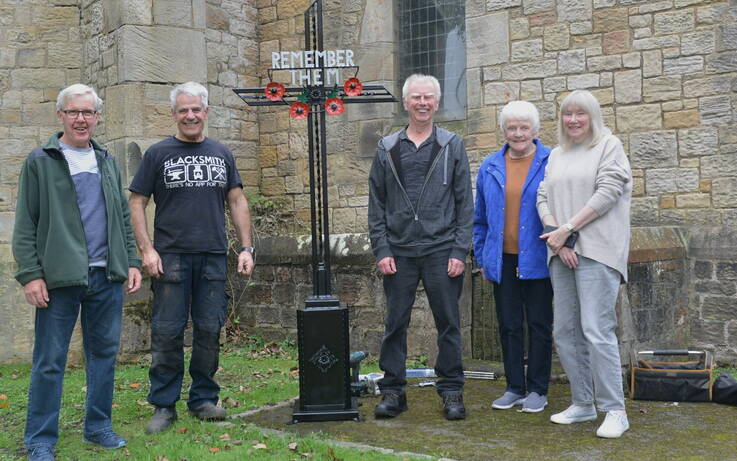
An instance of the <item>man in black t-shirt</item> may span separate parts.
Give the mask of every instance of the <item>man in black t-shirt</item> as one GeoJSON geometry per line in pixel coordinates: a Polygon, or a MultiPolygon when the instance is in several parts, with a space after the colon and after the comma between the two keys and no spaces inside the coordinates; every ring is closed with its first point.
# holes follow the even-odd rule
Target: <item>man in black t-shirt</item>
{"type": "Polygon", "coordinates": [[[149,373],[151,385],[148,400],[156,409],[146,428],[146,433],[156,433],[167,429],[177,418],[175,406],[179,399],[184,372],[183,353],[184,331],[190,314],[193,321],[193,343],[189,371],[192,378],[187,405],[192,415],[203,420],[221,420],[225,418],[225,409],[217,406],[219,387],[213,378],[218,367],[220,331],[225,321],[228,306],[225,285],[227,274],[227,243],[224,208],[226,200],[241,244],[237,267],[238,274],[250,275],[254,267],[249,208],[232,153],[226,146],[203,135],[208,113],[208,94],[205,87],[195,82],[188,82],[173,89],[170,95],[173,118],[177,125],[177,134],[152,145],[148,150],[129,188],[131,195],[129,201],[134,232],[143,260],[143,270],[151,276],[154,301],[151,329],[152,362],[149,373]],[[154,223],[154,241],[149,238],[145,209],[152,194],[156,205],[154,223]]]}

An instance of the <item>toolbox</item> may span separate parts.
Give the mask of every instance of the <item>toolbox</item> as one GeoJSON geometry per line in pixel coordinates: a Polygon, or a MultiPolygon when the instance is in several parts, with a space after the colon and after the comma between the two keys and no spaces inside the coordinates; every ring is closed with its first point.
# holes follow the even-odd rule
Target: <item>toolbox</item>
{"type": "Polygon", "coordinates": [[[712,375],[714,367],[713,357],[711,353],[707,351],[677,350],[650,350],[630,353],[630,398],[640,400],[679,401],[688,402],[703,402],[712,400],[712,375]]]}

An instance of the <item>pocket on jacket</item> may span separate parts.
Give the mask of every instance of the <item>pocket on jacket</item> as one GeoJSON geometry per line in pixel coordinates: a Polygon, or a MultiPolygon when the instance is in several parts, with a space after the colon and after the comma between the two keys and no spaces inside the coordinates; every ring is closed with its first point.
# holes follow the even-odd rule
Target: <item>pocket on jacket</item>
{"type": "Polygon", "coordinates": [[[433,238],[441,236],[444,234],[447,227],[444,210],[437,208],[427,208],[420,211],[419,221],[422,229],[421,236],[425,238],[433,238]]]}
{"type": "Polygon", "coordinates": [[[414,215],[409,209],[403,209],[387,215],[387,230],[390,235],[401,236],[406,234],[409,228],[412,224],[414,220],[414,215]]]}

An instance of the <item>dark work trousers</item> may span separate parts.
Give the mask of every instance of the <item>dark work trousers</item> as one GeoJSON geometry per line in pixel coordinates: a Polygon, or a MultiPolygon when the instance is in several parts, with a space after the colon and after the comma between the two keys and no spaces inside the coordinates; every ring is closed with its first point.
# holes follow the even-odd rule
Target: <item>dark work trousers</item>
{"type": "Polygon", "coordinates": [[[503,254],[503,259],[501,283],[494,283],[494,293],[507,385],[507,390],[519,395],[524,395],[528,392],[534,392],[547,396],[551,367],[553,314],[552,305],[553,290],[549,278],[528,280],[520,280],[517,275],[518,254],[503,254]],[[524,336],[523,323],[526,317],[529,341],[526,380],[524,366],[524,336]]]}
{"type": "Polygon", "coordinates": [[[187,405],[190,409],[197,408],[207,402],[217,403],[220,389],[214,378],[219,362],[219,341],[220,331],[225,321],[227,309],[227,298],[225,287],[227,262],[225,254],[201,253],[161,253],[164,274],[159,279],[153,279],[154,302],[152,322],[152,362],[149,372],[151,386],[147,401],[158,407],[172,407],[179,400],[184,372],[183,337],[190,313],[193,323],[193,341],[189,372],[192,379],[187,405]]]}
{"type": "Polygon", "coordinates": [[[403,392],[407,383],[406,378],[407,331],[419,281],[422,280],[435,322],[438,334],[437,344],[439,349],[435,367],[436,375],[440,378],[437,382],[437,392],[441,395],[445,392],[462,390],[464,382],[459,310],[458,302],[463,286],[463,275],[452,278],[447,275],[449,250],[435,252],[423,257],[410,257],[394,256],[397,273],[390,275],[383,275],[383,281],[387,306],[385,318],[385,331],[381,347],[379,365],[385,376],[378,382],[382,392],[403,392]]]}

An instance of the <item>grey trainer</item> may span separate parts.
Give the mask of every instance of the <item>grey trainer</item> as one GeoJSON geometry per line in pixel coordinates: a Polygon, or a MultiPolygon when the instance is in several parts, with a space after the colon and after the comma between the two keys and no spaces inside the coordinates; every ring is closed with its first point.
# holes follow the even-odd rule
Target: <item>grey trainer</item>
{"type": "Polygon", "coordinates": [[[535,392],[531,392],[524,400],[522,412],[535,413],[540,412],[544,410],[548,403],[546,395],[541,395],[535,392]]]}
{"type": "Polygon", "coordinates": [[[495,400],[492,404],[492,408],[497,409],[509,409],[516,405],[522,405],[524,401],[524,396],[516,394],[510,391],[506,391],[501,397],[495,400]]]}

